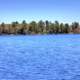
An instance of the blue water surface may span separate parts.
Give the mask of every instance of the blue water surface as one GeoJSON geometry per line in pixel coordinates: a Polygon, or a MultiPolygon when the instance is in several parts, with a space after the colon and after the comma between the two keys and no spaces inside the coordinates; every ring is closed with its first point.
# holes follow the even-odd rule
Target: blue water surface
{"type": "Polygon", "coordinates": [[[68,34],[70,35],[38,35],[32,36],[34,35],[26,36],[0,36],[0,80],[80,80],[80,35],[72,35],[68,34]]]}

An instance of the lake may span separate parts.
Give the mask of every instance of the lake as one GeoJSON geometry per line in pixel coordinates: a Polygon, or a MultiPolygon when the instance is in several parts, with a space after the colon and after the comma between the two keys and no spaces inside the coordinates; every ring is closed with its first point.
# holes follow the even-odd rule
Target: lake
{"type": "Polygon", "coordinates": [[[74,35],[71,34],[67,35],[38,35],[32,36],[34,35],[26,36],[0,36],[0,80],[80,80],[80,35],[74,35]]]}

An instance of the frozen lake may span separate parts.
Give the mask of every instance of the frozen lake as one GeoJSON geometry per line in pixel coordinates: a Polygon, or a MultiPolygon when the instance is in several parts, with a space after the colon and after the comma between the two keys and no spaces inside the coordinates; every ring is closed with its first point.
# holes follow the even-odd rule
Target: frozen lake
{"type": "Polygon", "coordinates": [[[37,36],[0,36],[0,80],[80,80],[80,35],[42,35],[44,36],[39,35],[37,36]]]}

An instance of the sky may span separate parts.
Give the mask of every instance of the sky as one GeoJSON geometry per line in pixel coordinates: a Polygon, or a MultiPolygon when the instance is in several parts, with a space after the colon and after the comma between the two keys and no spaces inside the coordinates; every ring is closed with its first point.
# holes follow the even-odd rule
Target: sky
{"type": "Polygon", "coordinates": [[[14,21],[17,21],[22,22],[20,21],[26,20],[28,22],[35,20],[34,21],[44,20],[42,21],[48,20],[54,22],[56,20],[60,21],[58,22],[70,23],[75,21],[80,22],[80,0],[0,0],[0,24],[1,22],[10,23],[14,21]]]}

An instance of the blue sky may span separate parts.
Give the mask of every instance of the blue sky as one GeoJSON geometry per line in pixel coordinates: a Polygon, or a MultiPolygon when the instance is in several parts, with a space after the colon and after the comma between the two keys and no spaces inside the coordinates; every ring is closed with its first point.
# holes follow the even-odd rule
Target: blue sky
{"type": "Polygon", "coordinates": [[[27,20],[25,21],[29,22],[33,20],[38,21],[42,19],[43,20],[48,20],[53,21],[57,20],[61,22],[65,22],[63,23],[67,22],[70,23],[75,21],[79,22],[80,20],[80,0],[0,0],[0,22],[4,22],[3,21],[7,23],[9,23],[13,21],[17,21],[16,20],[20,22],[23,20],[27,20]]]}

